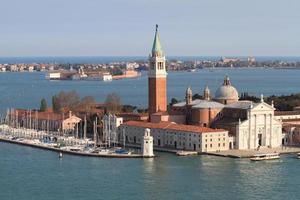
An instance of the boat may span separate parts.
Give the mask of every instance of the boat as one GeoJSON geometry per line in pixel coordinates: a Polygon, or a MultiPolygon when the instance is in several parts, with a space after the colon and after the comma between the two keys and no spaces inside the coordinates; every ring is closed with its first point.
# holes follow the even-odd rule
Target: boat
{"type": "Polygon", "coordinates": [[[297,153],[297,158],[300,159],[300,153],[297,153]]]}
{"type": "Polygon", "coordinates": [[[114,153],[119,154],[125,154],[130,155],[131,153],[131,152],[124,149],[116,149],[114,153]]]}
{"type": "Polygon", "coordinates": [[[63,156],[62,152],[59,153],[59,158],[62,158],[63,156]]]}
{"type": "Polygon", "coordinates": [[[195,151],[187,151],[179,150],[181,151],[177,151],[176,154],[178,156],[185,156],[196,155],[199,153],[195,151]]]}
{"type": "Polygon", "coordinates": [[[188,72],[196,72],[196,69],[190,69],[188,70],[186,71],[188,72]]]}
{"type": "Polygon", "coordinates": [[[268,153],[266,154],[257,154],[251,157],[250,159],[251,161],[255,161],[270,160],[278,159],[280,158],[280,154],[278,153],[268,153]]]}

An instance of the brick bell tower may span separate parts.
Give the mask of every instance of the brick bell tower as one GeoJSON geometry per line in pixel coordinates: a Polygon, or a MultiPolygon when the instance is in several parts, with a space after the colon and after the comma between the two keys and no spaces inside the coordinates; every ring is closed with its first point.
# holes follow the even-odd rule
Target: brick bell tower
{"type": "Polygon", "coordinates": [[[167,75],[166,68],[166,64],[165,66],[166,61],[162,48],[160,41],[158,30],[158,25],[156,25],[156,30],[153,44],[152,49],[152,51],[149,57],[149,64],[150,66],[148,76],[148,104],[149,120],[151,120],[151,115],[154,113],[159,112],[163,112],[167,111],[167,90],[166,86],[167,82],[166,79],[167,75]]]}

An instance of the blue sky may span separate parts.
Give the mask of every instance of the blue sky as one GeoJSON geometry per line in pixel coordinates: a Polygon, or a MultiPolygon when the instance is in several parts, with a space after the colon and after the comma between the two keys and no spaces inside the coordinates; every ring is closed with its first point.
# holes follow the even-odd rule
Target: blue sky
{"type": "Polygon", "coordinates": [[[300,1],[296,0],[182,0],[66,0],[0,0],[0,56],[144,56],[149,54],[154,36],[155,23],[158,23],[163,47],[167,55],[177,56],[181,55],[190,56],[224,56],[228,55],[237,56],[249,55],[262,56],[300,56],[300,1]]]}

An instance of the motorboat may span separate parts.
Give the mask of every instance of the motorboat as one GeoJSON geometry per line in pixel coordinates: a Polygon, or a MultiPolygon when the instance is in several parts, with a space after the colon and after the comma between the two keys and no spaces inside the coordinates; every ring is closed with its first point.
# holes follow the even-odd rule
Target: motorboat
{"type": "Polygon", "coordinates": [[[268,153],[264,154],[257,154],[251,157],[250,160],[253,161],[257,161],[268,160],[272,160],[279,159],[280,158],[280,154],[278,153],[268,153]]]}
{"type": "Polygon", "coordinates": [[[297,153],[297,158],[300,159],[300,153],[297,153]]]}
{"type": "Polygon", "coordinates": [[[180,150],[176,152],[176,155],[179,156],[185,156],[196,155],[199,153],[195,151],[188,151],[180,150]]]}
{"type": "Polygon", "coordinates": [[[130,155],[131,153],[131,152],[125,149],[116,149],[114,152],[114,153],[119,154],[125,154],[130,155]]]}

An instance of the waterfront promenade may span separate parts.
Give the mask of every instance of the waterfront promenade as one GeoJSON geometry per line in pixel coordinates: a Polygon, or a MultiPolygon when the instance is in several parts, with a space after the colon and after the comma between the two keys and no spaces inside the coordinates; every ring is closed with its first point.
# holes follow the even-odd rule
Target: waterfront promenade
{"type": "Polygon", "coordinates": [[[0,142],[4,142],[14,144],[32,147],[42,149],[47,150],[64,153],[67,154],[80,156],[95,157],[115,158],[142,158],[144,157],[140,154],[101,154],[93,153],[81,152],[71,151],[53,147],[45,146],[45,145],[29,143],[20,141],[16,141],[8,139],[6,139],[2,137],[0,137],[0,142]]]}
{"type": "Polygon", "coordinates": [[[289,154],[293,154],[300,153],[300,147],[295,147],[283,146],[285,147],[273,148],[261,148],[259,151],[255,150],[239,150],[235,149],[224,151],[219,152],[215,152],[205,153],[208,155],[220,156],[224,157],[239,158],[249,158],[256,154],[272,153],[289,154]]]}

